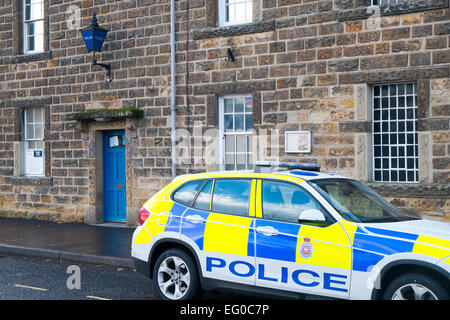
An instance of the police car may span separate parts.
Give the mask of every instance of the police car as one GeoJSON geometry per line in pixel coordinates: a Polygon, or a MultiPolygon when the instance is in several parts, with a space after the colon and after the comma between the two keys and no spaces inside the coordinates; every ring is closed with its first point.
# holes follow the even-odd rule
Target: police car
{"type": "MultiPolygon", "coordinates": [[[[286,171],[223,172],[187,175],[178,177],[144,204],[139,213],[139,224],[132,238],[132,256],[136,270],[153,279],[160,298],[172,300],[193,299],[204,289],[222,288],[241,289],[262,293],[300,296],[317,295],[333,298],[354,299],[430,300],[450,299],[450,224],[406,216],[376,193],[357,181],[340,176],[320,172],[311,165],[276,164],[286,171]]],[[[275,164],[260,164],[257,169],[275,164]]]]}

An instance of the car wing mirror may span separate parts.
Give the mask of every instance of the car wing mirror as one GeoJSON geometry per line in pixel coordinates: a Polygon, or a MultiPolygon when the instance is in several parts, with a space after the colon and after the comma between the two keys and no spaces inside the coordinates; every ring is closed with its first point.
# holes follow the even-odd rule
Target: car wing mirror
{"type": "Polygon", "coordinates": [[[300,221],[319,222],[324,222],[327,220],[326,219],[323,213],[320,211],[316,209],[308,209],[301,211],[301,212],[298,219],[300,221]]]}

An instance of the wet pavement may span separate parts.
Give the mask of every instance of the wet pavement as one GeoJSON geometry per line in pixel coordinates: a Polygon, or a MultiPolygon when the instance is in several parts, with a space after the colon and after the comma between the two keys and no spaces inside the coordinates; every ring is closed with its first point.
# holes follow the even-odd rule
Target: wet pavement
{"type": "Polygon", "coordinates": [[[73,256],[93,256],[110,257],[120,259],[131,259],[131,241],[134,228],[102,226],[98,226],[83,224],[73,224],[51,223],[18,219],[0,218],[0,253],[1,247],[8,248],[19,248],[36,249],[35,252],[49,252],[53,251],[70,253],[73,256]]]}

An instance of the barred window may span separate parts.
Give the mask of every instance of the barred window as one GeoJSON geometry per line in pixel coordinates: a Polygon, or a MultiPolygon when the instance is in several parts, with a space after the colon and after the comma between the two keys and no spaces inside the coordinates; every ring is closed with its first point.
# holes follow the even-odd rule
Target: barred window
{"type": "Polygon", "coordinates": [[[44,51],[44,9],[43,0],[24,0],[23,3],[24,12],[23,19],[23,31],[24,39],[23,43],[24,53],[29,53],[40,52],[44,51]]]}
{"type": "Polygon", "coordinates": [[[403,83],[405,84],[373,85],[373,179],[377,182],[396,182],[411,183],[418,182],[418,144],[417,121],[417,89],[415,83],[403,83]]]}
{"type": "Polygon", "coordinates": [[[253,10],[252,0],[218,0],[219,6],[219,25],[223,26],[247,23],[252,22],[253,10]]]}

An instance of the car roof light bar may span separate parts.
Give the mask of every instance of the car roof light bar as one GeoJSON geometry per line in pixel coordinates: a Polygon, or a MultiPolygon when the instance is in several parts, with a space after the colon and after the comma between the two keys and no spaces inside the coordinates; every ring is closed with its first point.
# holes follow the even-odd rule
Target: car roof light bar
{"type": "Polygon", "coordinates": [[[255,171],[257,173],[264,172],[268,172],[272,171],[273,168],[285,168],[289,170],[297,169],[302,170],[309,171],[313,171],[320,172],[320,165],[311,163],[296,163],[286,162],[264,161],[258,161],[256,162],[255,171]],[[262,170],[262,168],[269,168],[269,170],[262,170]]]}

